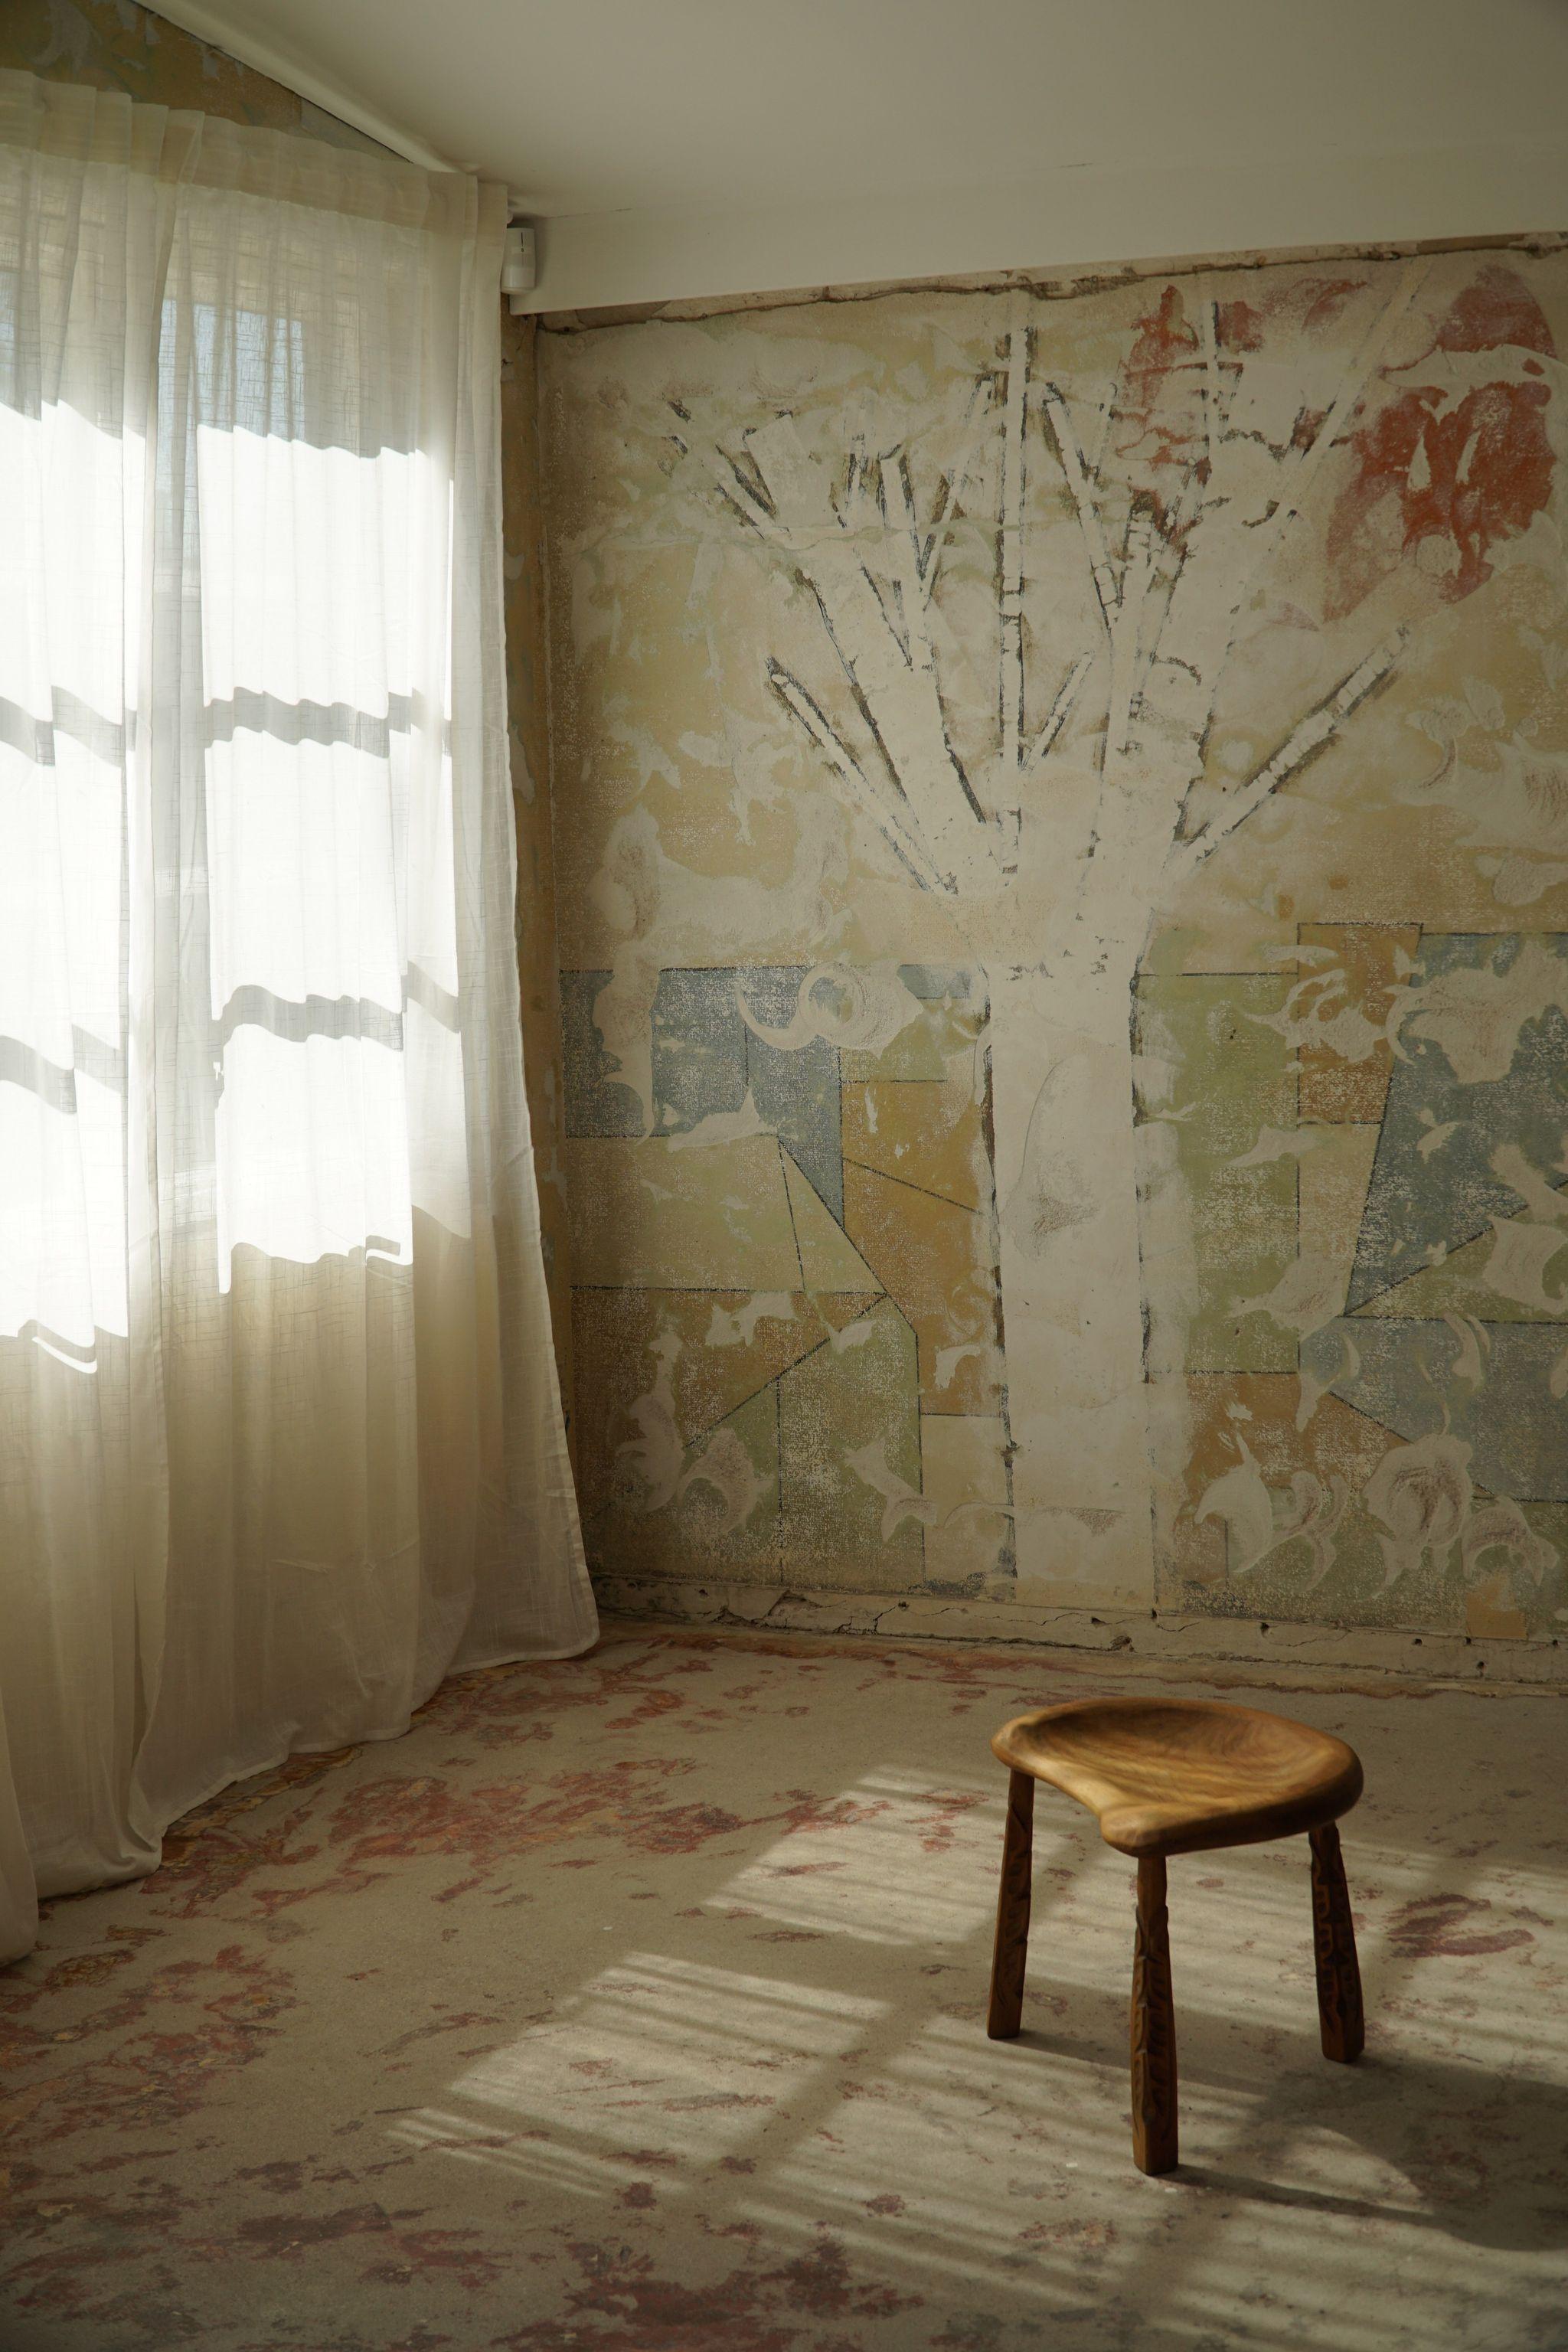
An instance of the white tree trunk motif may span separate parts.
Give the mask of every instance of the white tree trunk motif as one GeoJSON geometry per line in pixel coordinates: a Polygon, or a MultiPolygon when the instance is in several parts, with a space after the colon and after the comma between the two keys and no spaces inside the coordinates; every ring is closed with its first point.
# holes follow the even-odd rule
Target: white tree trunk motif
{"type": "Polygon", "coordinates": [[[978,375],[953,462],[922,522],[906,450],[856,444],[837,473],[810,455],[787,414],[750,430],[734,454],[700,437],[681,409],[677,446],[706,468],[724,503],[809,592],[875,751],[855,749],[804,679],[774,657],[768,673],[778,698],[821,755],[847,802],[875,824],[917,883],[955,900],[992,990],[997,1189],[1020,1574],[1049,1581],[1064,1510],[1105,1537],[1103,1597],[1148,1597],[1152,1570],[1131,1021],[1132,988],[1155,912],[1238,828],[1331,743],[1398,663],[1408,631],[1399,626],[1364,654],[1250,775],[1194,808],[1206,738],[1239,615],[1270,572],[1330,450],[1343,435],[1427,273],[1424,261],[1405,268],[1321,415],[1288,418],[1283,443],[1231,424],[1247,361],[1221,351],[1214,303],[1201,307],[1194,352],[1170,371],[1197,454],[1178,474],[1174,494],[1113,496],[1100,456],[1117,405],[1113,393],[1086,436],[1067,391],[1033,374],[1033,331],[1020,304],[994,368],[978,375]],[[984,436],[998,430],[998,682],[994,751],[976,775],[961,766],[944,718],[931,622],[931,593],[984,436]],[[988,919],[1016,869],[1023,808],[1050,788],[1053,760],[1092,677],[1106,715],[1091,826],[1071,852],[1077,882],[1058,898],[1031,971],[1001,948],[988,919]],[[1100,628],[1062,675],[1034,736],[1026,730],[1023,614],[1028,467],[1043,458],[1071,492],[1100,628]]]}

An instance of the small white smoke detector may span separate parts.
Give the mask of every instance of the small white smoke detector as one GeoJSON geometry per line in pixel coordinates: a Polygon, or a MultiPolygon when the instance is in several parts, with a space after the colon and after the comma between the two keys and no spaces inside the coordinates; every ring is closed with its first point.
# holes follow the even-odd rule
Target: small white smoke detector
{"type": "Polygon", "coordinates": [[[537,280],[535,230],[531,223],[520,222],[510,225],[506,232],[500,284],[513,315],[520,315],[525,307],[521,298],[535,287],[537,280]]]}

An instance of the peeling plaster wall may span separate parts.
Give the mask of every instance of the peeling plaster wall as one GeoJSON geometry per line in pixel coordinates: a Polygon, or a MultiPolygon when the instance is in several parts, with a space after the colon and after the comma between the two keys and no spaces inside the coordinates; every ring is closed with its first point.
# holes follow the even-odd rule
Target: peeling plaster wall
{"type": "Polygon", "coordinates": [[[1021,1634],[1557,1678],[1568,1604],[1568,578],[1562,542],[1568,256],[1540,246],[1203,267],[1080,289],[896,289],[874,298],[559,327],[542,335],[555,806],[580,1479],[592,1558],[609,1605],[804,1623],[1021,1634]]]}
{"type": "MultiPolygon", "coordinates": [[[[563,1397],[571,1401],[571,1315],[561,1162],[562,1078],[544,699],[543,592],[534,320],[511,319],[502,309],[503,518],[506,551],[506,616],[512,779],[519,860],[518,940],[526,1076],[555,1348],[563,1397]]],[[[130,0],[7,0],[0,29],[0,66],[258,127],[295,132],[342,146],[379,152],[374,142],[300,96],[130,0]]]]}
{"type": "Polygon", "coordinates": [[[376,142],[290,90],[131,0],[7,0],[0,35],[0,65],[161,105],[192,109],[240,124],[298,132],[341,146],[375,152],[376,142]]]}
{"type": "Polygon", "coordinates": [[[563,1056],[557,970],[556,907],[550,803],[545,629],[545,583],[534,320],[511,318],[504,305],[501,315],[501,414],[505,608],[510,762],[518,858],[517,930],[524,1066],[553,1343],[570,1446],[575,1460],[570,1262],[562,1153],[564,1142],[563,1056]]]}

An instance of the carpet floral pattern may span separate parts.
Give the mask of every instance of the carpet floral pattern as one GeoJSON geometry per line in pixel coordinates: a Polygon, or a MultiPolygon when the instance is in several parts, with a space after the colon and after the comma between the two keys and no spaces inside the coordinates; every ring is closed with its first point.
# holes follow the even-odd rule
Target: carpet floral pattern
{"type": "Polygon", "coordinates": [[[1560,2289],[1568,2187],[1568,1971],[1562,1936],[1568,1823],[1540,1797],[1564,1779],[1561,1699],[1278,1689],[1259,1700],[1342,1733],[1363,1752],[1370,1792],[1344,1832],[1370,2006],[1367,2058],[1350,2071],[1318,2057],[1302,1844],[1194,1856],[1171,1870],[1185,2163],[1170,2180],[1145,2181],[1129,2163],[1124,2014],[1131,1930],[1129,1870],[1067,1802],[1042,1795],[1026,2031],[1016,2045],[988,2043],[982,2022],[1005,1783],[987,1735],[1019,1707],[1117,1684],[1099,1660],[617,1630],[585,1660],[492,1670],[446,1685],[401,1741],[302,1759],[226,1791],[178,1826],[153,1878],[51,1906],[37,1951],[0,1978],[0,2347],[20,2352],[859,2352],[1316,2345],[1321,2352],[1568,2344],[1560,2289]]]}

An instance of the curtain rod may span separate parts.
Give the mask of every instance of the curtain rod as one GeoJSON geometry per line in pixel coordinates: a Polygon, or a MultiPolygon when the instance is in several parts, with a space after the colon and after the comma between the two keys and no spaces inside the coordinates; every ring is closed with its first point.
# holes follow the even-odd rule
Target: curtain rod
{"type": "Polygon", "coordinates": [[[390,122],[357,99],[231,21],[227,12],[203,0],[160,0],[148,12],[163,17],[248,67],[262,73],[408,161],[426,169],[445,172],[458,168],[412,133],[390,122]]]}

